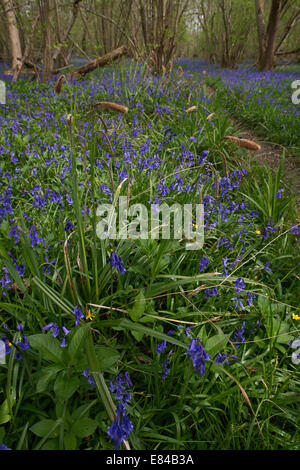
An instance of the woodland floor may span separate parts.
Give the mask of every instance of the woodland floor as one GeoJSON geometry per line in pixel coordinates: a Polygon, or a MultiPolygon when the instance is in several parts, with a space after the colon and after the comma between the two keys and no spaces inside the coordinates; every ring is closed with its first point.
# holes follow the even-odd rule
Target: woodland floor
{"type": "MultiPolygon", "coordinates": [[[[261,150],[255,154],[255,161],[264,166],[268,166],[275,172],[276,172],[280,164],[282,152],[285,148],[279,144],[269,142],[257,135],[253,129],[249,129],[240,121],[235,118],[232,118],[232,122],[239,132],[239,137],[255,141],[261,146],[261,150]]],[[[285,159],[283,174],[283,181],[289,188],[292,194],[294,194],[297,198],[297,207],[300,214],[300,166],[299,162],[295,156],[288,154],[285,159]]],[[[215,91],[210,85],[207,92],[211,95],[215,93],[215,91]]]]}

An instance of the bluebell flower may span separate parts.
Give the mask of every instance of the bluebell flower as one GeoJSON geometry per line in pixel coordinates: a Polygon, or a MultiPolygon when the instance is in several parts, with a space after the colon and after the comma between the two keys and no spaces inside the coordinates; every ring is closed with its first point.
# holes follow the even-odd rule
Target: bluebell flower
{"type": "Polygon", "coordinates": [[[167,358],[163,361],[162,365],[163,371],[162,375],[162,379],[166,379],[167,375],[170,373],[170,369],[167,367],[170,363],[171,359],[170,353],[167,358]]]}
{"type": "Polygon", "coordinates": [[[127,372],[119,374],[114,382],[110,381],[110,391],[114,393],[114,397],[120,402],[116,408],[116,417],[111,425],[107,430],[108,434],[114,441],[115,449],[117,449],[123,440],[126,440],[128,436],[133,429],[133,425],[130,420],[127,414],[125,406],[130,400],[131,396],[126,389],[126,387],[132,387],[132,383],[129,376],[127,372]]]}
{"type": "Polygon", "coordinates": [[[156,353],[158,354],[162,353],[165,348],[166,350],[167,344],[166,340],[162,341],[164,342],[158,344],[156,349],[156,353]]]}
{"type": "Polygon", "coordinates": [[[119,271],[121,275],[125,273],[126,271],[125,267],[124,269],[122,258],[119,256],[114,252],[111,254],[110,261],[110,265],[114,267],[119,271]]]}
{"type": "Polygon", "coordinates": [[[0,443],[0,450],[12,450],[6,446],[6,445],[2,443],[1,445],[0,443]]]}
{"type": "Polygon", "coordinates": [[[266,263],[265,261],[264,269],[269,272],[273,272],[272,271],[270,268],[271,262],[267,261],[266,263]]]}
{"type": "Polygon", "coordinates": [[[43,239],[40,239],[36,230],[36,229],[35,225],[32,225],[28,233],[30,238],[31,244],[31,248],[33,248],[37,246],[42,240],[43,239]]]}
{"type": "Polygon", "coordinates": [[[242,335],[244,334],[245,330],[245,321],[244,321],[241,328],[238,329],[234,334],[234,342],[237,349],[239,347],[241,343],[245,341],[245,339],[242,335]]]}
{"type": "Polygon", "coordinates": [[[125,407],[120,403],[116,408],[116,417],[112,424],[107,429],[108,436],[113,439],[114,443],[115,450],[117,450],[122,442],[127,439],[130,433],[134,428],[132,423],[129,418],[126,411],[125,407]]]}
{"type": "Polygon", "coordinates": [[[206,361],[210,361],[210,357],[209,355],[205,350],[203,345],[199,340],[197,337],[196,339],[192,339],[190,343],[186,354],[189,354],[192,360],[196,372],[200,372],[200,376],[204,375],[205,369],[205,363],[206,361]]]}
{"type": "Polygon", "coordinates": [[[95,384],[94,380],[89,373],[89,368],[86,368],[82,375],[88,379],[88,383],[90,384],[93,389],[95,385],[95,384]]]}
{"type": "Polygon", "coordinates": [[[221,365],[221,363],[222,365],[225,361],[228,366],[228,359],[225,353],[218,353],[218,355],[216,359],[215,358],[215,362],[221,365]]]}
{"type": "Polygon", "coordinates": [[[281,198],[281,195],[284,191],[284,189],[279,189],[279,191],[275,194],[275,198],[281,198]]]}
{"type": "Polygon", "coordinates": [[[61,332],[63,335],[63,337],[61,341],[60,347],[65,347],[67,346],[66,341],[66,337],[70,332],[70,330],[69,330],[65,327],[64,326],[60,327],[55,323],[51,322],[53,323],[50,323],[44,327],[43,326],[43,331],[46,331],[50,329],[51,332],[52,330],[52,336],[55,338],[57,338],[61,332]]]}
{"type": "Polygon", "coordinates": [[[80,319],[84,318],[84,316],[81,309],[80,305],[78,305],[74,308],[73,313],[75,316],[75,325],[78,326],[80,322],[80,319]]]}
{"type": "Polygon", "coordinates": [[[199,271],[202,272],[204,271],[209,264],[209,261],[207,257],[205,256],[200,260],[199,267],[199,271]]]}
{"type": "Polygon", "coordinates": [[[64,231],[69,231],[73,229],[74,227],[75,229],[75,225],[72,224],[69,220],[68,218],[65,226],[64,229],[64,231]]]}
{"type": "Polygon", "coordinates": [[[127,372],[118,375],[114,382],[110,381],[110,391],[115,394],[114,397],[125,405],[129,400],[130,402],[131,396],[127,393],[126,392],[126,387],[131,388],[133,385],[127,372]]]}
{"type": "Polygon", "coordinates": [[[211,289],[207,289],[203,292],[205,293],[205,298],[207,299],[212,296],[215,296],[219,295],[218,289],[216,288],[209,288],[211,289]]]}

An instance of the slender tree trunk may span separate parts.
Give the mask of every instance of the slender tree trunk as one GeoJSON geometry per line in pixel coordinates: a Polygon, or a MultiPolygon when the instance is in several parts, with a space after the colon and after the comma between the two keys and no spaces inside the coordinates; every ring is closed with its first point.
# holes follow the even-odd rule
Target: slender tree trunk
{"type": "Polygon", "coordinates": [[[282,7],[282,0],[272,0],[267,29],[266,28],[264,13],[264,0],[256,0],[256,13],[258,33],[259,53],[258,66],[260,70],[272,70],[274,66],[274,61],[277,41],[280,23],[282,7]]]}
{"type": "Polygon", "coordinates": [[[51,31],[50,16],[50,12],[51,0],[40,0],[40,5],[41,21],[43,26],[44,36],[44,62],[43,77],[43,81],[46,82],[51,76],[53,65],[52,52],[51,31]]]}
{"type": "Polygon", "coordinates": [[[265,17],[264,4],[264,0],[255,0],[256,13],[257,27],[258,36],[259,50],[259,54],[258,61],[259,67],[260,69],[263,62],[263,61],[266,49],[266,28],[265,17]]]}
{"type": "Polygon", "coordinates": [[[8,26],[8,32],[10,41],[11,51],[11,55],[12,71],[13,75],[18,74],[22,66],[22,54],[20,38],[15,13],[13,8],[14,6],[12,0],[3,0],[5,9],[8,26]]]}
{"type": "Polygon", "coordinates": [[[266,50],[265,59],[263,66],[264,70],[272,70],[274,66],[274,61],[276,46],[278,35],[280,23],[282,0],[273,0],[270,15],[267,34],[268,34],[268,38],[266,50]]]}

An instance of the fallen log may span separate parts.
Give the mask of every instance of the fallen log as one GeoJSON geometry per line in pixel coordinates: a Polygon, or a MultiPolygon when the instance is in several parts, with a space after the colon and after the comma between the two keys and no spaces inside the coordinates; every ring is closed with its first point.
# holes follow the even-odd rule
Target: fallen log
{"type": "Polygon", "coordinates": [[[68,78],[74,78],[81,77],[99,67],[101,67],[106,65],[126,54],[128,50],[126,46],[122,46],[94,60],[75,69],[68,74],[68,78]]]}

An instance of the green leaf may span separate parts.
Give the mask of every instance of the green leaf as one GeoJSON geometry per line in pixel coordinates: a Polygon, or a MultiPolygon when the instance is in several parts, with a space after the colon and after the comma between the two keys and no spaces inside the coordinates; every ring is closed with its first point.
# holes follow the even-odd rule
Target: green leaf
{"type": "Polygon", "coordinates": [[[58,431],[55,431],[56,425],[59,424],[55,421],[51,419],[44,419],[39,422],[33,425],[30,429],[31,432],[40,437],[44,437],[48,435],[49,433],[49,437],[54,438],[58,436],[58,431]]]}
{"type": "Polygon", "coordinates": [[[68,351],[71,359],[74,359],[82,347],[87,334],[89,326],[87,325],[83,325],[85,326],[78,326],[75,331],[74,335],[73,335],[69,344],[68,351]]]}
{"type": "Polygon", "coordinates": [[[103,346],[96,346],[95,349],[96,353],[99,363],[100,370],[106,370],[108,369],[116,363],[120,357],[120,355],[115,349],[103,346]]]}
{"type": "Polygon", "coordinates": [[[49,361],[60,364],[63,362],[63,351],[61,347],[60,349],[59,342],[52,336],[51,332],[47,334],[40,334],[29,336],[28,339],[31,347],[38,350],[41,354],[43,358],[49,361]]]}
{"type": "Polygon", "coordinates": [[[76,450],[77,444],[76,436],[71,432],[64,434],[64,444],[65,450],[76,450]]]}
{"type": "Polygon", "coordinates": [[[227,343],[229,339],[230,335],[225,335],[220,333],[209,338],[207,340],[205,344],[205,350],[210,354],[214,354],[212,353],[219,352],[224,348],[227,343]]]}
{"type": "Polygon", "coordinates": [[[10,421],[11,417],[10,418],[8,403],[6,399],[1,406],[0,411],[0,425],[4,424],[10,421]]]}
{"type": "Polygon", "coordinates": [[[83,417],[74,424],[72,428],[72,432],[77,436],[81,438],[84,438],[90,435],[92,435],[97,427],[97,423],[93,420],[91,418],[83,417]]]}
{"type": "Polygon", "coordinates": [[[136,340],[138,342],[140,342],[144,335],[144,333],[142,332],[133,331],[131,332],[133,336],[136,340]]]}
{"type": "Polygon", "coordinates": [[[59,450],[59,448],[58,439],[48,439],[45,444],[41,447],[41,450],[59,450]]]}
{"type": "Polygon", "coordinates": [[[141,290],[137,296],[136,296],[134,304],[132,309],[130,309],[128,313],[129,313],[130,318],[134,321],[138,321],[140,317],[144,314],[146,303],[145,297],[142,290],[141,290]]]}
{"type": "Polygon", "coordinates": [[[40,393],[46,390],[47,387],[52,378],[54,378],[59,371],[62,370],[62,367],[55,365],[54,366],[50,366],[43,369],[39,378],[36,389],[37,393],[40,393]]]}
{"type": "Polygon", "coordinates": [[[54,385],[54,391],[56,395],[59,400],[64,401],[68,400],[75,392],[78,389],[79,385],[79,378],[75,376],[69,378],[64,375],[65,374],[60,374],[57,378],[54,385]]]}

